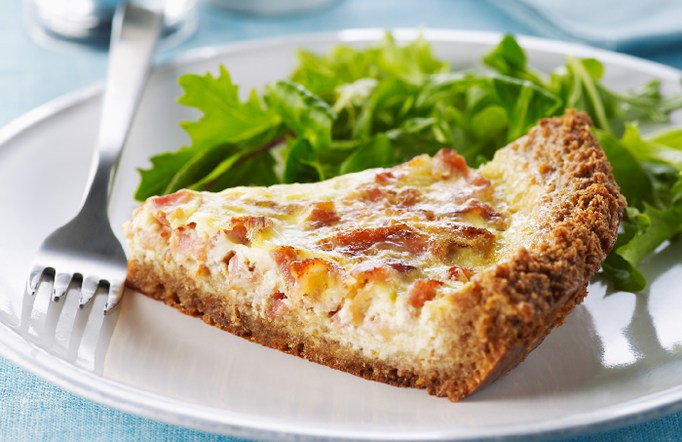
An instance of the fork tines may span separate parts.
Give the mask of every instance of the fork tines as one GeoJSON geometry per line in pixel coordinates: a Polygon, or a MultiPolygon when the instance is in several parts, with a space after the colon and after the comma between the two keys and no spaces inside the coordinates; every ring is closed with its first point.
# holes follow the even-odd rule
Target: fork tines
{"type": "Polygon", "coordinates": [[[27,290],[30,295],[35,296],[39,289],[42,282],[48,282],[52,279],[52,301],[59,302],[68,291],[71,285],[79,285],[79,306],[82,310],[86,304],[92,300],[99,288],[108,294],[104,310],[105,314],[112,310],[122,300],[123,282],[113,283],[111,281],[93,276],[88,276],[84,277],[79,273],[74,273],[58,272],[55,268],[36,265],[30,272],[29,278],[27,282],[27,290]]]}

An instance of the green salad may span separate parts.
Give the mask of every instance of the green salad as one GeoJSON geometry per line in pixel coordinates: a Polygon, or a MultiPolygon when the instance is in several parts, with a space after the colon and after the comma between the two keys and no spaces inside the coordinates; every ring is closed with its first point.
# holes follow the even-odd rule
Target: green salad
{"type": "Polygon", "coordinates": [[[298,53],[299,64],[288,79],[269,84],[242,101],[227,69],[221,66],[219,76],[186,74],[178,80],[185,92],[178,102],[203,112],[199,120],[180,123],[191,139],[190,145],[151,157],[151,168],[141,171],[141,182],[134,197],[139,200],[185,188],[216,191],[233,186],[318,181],[349,172],[398,164],[422,153],[433,154],[442,147],[456,149],[473,167],[490,160],[496,150],[526,133],[540,118],[563,114],[568,107],[588,112],[593,121],[594,129],[614,169],[614,175],[629,203],[615,248],[603,264],[603,272],[618,290],[639,291],[646,287],[646,279],[636,267],[639,262],[682,231],[682,127],[643,138],[639,127],[668,122],[670,113],[682,107],[682,93],[663,97],[658,80],[624,93],[611,90],[601,82],[605,66],[597,59],[566,56],[564,65],[547,75],[530,67],[525,52],[511,35],[505,36],[494,49],[484,56],[480,68],[455,72],[447,61],[436,58],[428,41],[422,37],[400,46],[389,32],[376,46],[360,49],[341,44],[322,56],[303,50],[298,53]]]}

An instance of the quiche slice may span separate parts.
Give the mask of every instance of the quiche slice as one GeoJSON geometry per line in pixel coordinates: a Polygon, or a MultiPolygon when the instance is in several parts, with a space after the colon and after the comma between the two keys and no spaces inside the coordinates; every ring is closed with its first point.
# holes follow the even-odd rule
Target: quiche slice
{"type": "Polygon", "coordinates": [[[365,378],[400,386],[424,388],[431,394],[459,400],[513,368],[585,297],[588,282],[614,244],[625,204],[605,156],[589,129],[590,121],[586,115],[569,112],[565,117],[542,120],[529,134],[497,152],[493,160],[475,171],[467,167],[463,158],[452,150],[440,150],[433,158],[424,154],[394,168],[366,170],[317,183],[233,188],[217,193],[183,191],[149,199],[137,209],[125,227],[129,257],[128,286],[220,328],[253,341],[365,378]]]}

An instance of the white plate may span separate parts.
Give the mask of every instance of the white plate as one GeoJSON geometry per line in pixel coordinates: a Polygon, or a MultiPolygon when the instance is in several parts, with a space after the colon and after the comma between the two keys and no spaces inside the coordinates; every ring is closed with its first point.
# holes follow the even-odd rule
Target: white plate
{"type": "MultiPolygon", "coordinates": [[[[682,250],[678,241],[641,266],[652,283],[649,291],[638,296],[622,292],[606,296],[606,285],[597,281],[591,285],[589,298],[527,360],[501,380],[458,404],[432,397],[419,390],[402,389],[367,381],[241,340],[134,292],[127,293],[115,328],[97,336],[100,314],[91,314],[81,345],[69,341],[69,326],[76,319],[67,305],[58,323],[44,293],[39,293],[32,313],[21,321],[24,280],[35,250],[46,233],[67,220],[78,204],[86,178],[97,122],[100,90],[95,86],[38,109],[0,132],[0,266],[0,353],[50,381],[77,394],[129,412],[175,424],[220,433],[259,438],[302,437],[357,439],[443,440],[570,432],[640,420],[682,408],[682,327],[678,327],[682,308],[682,250]],[[55,339],[42,341],[37,326],[45,315],[56,331],[55,339]]],[[[295,48],[303,47],[322,52],[339,41],[362,44],[379,39],[383,31],[371,30],[281,39],[203,50],[160,67],[153,74],[119,170],[111,212],[115,224],[121,224],[135,204],[131,196],[139,180],[135,168],[144,166],[151,153],[179,147],[187,139],[176,123],[196,114],[174,103],[180,93],[176,77],[185,72],[202,73],[224,63],[245,90],[288,75],[295,62],[295,48]]],[[[662,79],[665,91],[677,91],[680,72],[630,57],[568,44],[523,38],[532,64],[546,71],[561,63],[564,55],[595,56],[607,64],[606,83],[618,90],[638,85],[653,77],[662,79]]],[[[470,67],[499,40],[500,35],[449,31],[426,32],[438,55],[452,61],[455,67],[470,67]]],[[[414,38],[416,31],[397,31],[398,39],[414,38]]],[[[103,299],[97,299],[96,311],[102,307],[103,299]]]]}

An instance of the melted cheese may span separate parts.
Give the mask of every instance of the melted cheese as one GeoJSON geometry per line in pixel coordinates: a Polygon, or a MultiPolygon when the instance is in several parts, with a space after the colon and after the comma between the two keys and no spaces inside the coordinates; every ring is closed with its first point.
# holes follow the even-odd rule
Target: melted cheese
{"type": "Polygon", "coordinates": [[[533,235],[530,212],[539,199],[524,170],[517,170],[518,182],[502,175],[503,162],[497,161],[477,172],[467,168],[462,156],[444,149],[432,158],[424,155],[390,169],[374,169],[338,177],[319,183],[232,188],[219,193],[201,193],[185,190],[172,195],[152,198],[141,207],[127,227],[132,253],[157,254],[157,259],[196,270],[196,280],[212,293],[242,294],[263,317],[296,314],[348,345],[360,349],[372,357],[381,357],[395,345],[427,350],[438,337],[434,332],[433,319],[475,273],[504,260],[533,235]],[[351,327],[356,333],[343,332],[351,327]]]}

